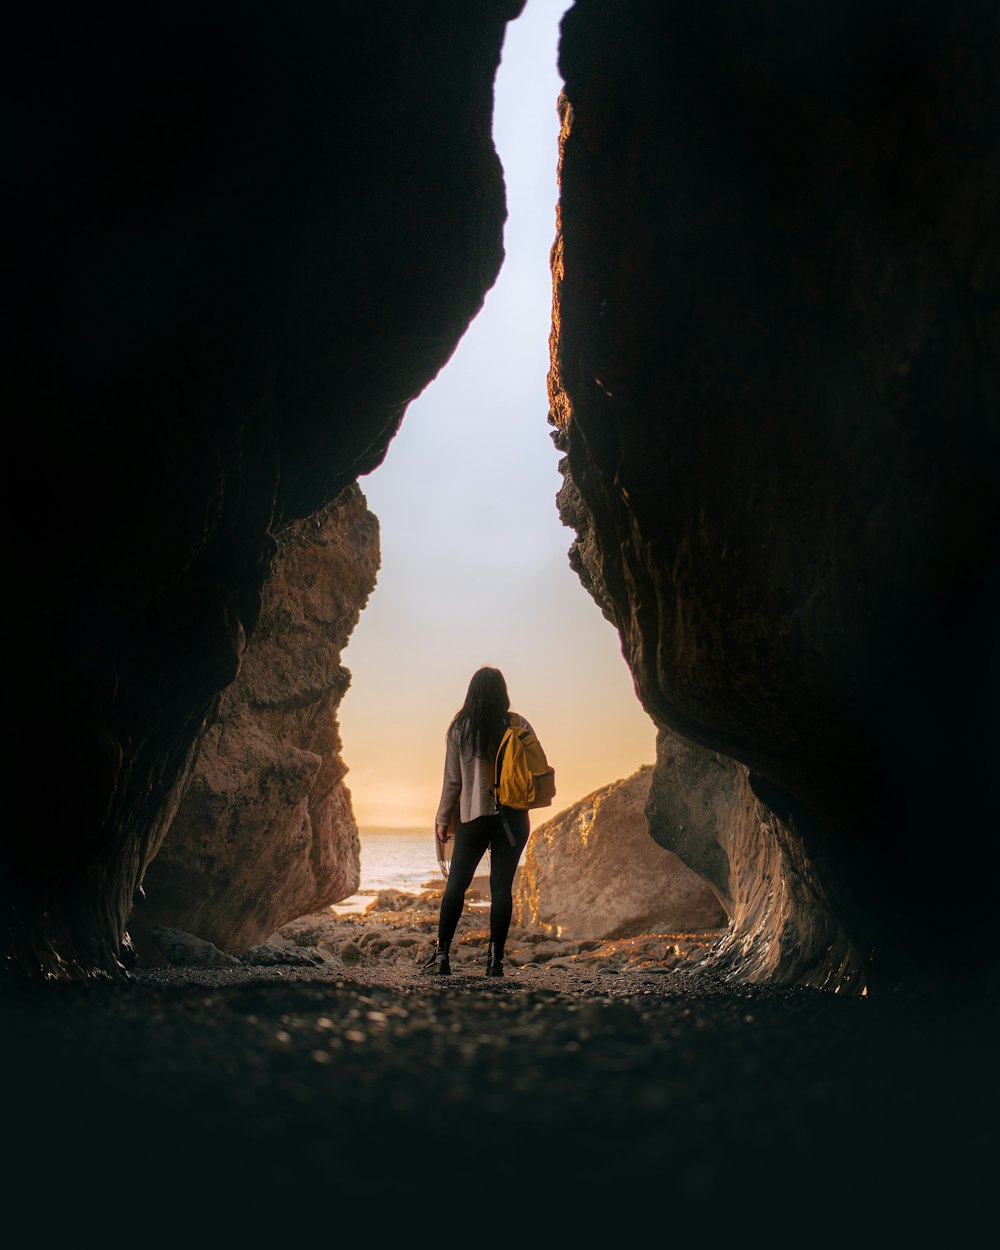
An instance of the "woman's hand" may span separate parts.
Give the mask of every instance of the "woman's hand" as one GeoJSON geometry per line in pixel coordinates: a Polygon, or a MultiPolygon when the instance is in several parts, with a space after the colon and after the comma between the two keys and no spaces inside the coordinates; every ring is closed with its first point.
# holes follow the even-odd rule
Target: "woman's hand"
{"type": "Polygon", "coordinates": [[[435,829],[436,838],[443,843],[447,843],[450,837],[447,826],[437,825],[436,824],[435,829]]]}

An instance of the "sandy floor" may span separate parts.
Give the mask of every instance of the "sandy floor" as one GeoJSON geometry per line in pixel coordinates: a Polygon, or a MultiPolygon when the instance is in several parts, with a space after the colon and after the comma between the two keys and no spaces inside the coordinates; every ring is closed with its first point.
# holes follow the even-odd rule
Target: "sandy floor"
{"type": "Polygon", "coordinates": [[[594,949],[514,967],[500,981],[482,976],[482,916],[463,917],[465,944],[451,978],[428,977],[419,966],[431,942],[418,913],[333,920],[325,964],[224,968],[138,968],[128,984],[16,988],[3,996],[6,1212],[32,1230],[32,1245],[270,1246],[320,1238],[325,1245],[370,1238],[450,1244],[600,1246],[609,1241],[674,1246],[933,1246],[978,1243],[995,1223],[998,1103],[995,1001],[855,1000],[814,991],[720,985],[698,967],[697,941],[664,943],[658,972],[647,953],[594,949]],[[350,939],[363,954],[351,967],[332,948],[350,939]],[[381,939],[360,940],[377,923],[387,946],[363,953],[381,939]]]}

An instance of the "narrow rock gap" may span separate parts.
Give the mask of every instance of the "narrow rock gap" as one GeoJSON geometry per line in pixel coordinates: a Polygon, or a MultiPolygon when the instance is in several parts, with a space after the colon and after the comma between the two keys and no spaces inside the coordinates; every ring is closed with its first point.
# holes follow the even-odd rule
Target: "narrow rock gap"
{"type": "Polygon", "coordinates": [[[475,668],[487,662],[504,670],[514,705],[529,714],[558,765],[560,809],[653,760],[656,730],[638,704],[617,636],[580,584],[566,557],[573,535],[560,520],[554,499],[562,482],[548,424],[546,388],[551,302],[549,252],[555,237],[559,25],[569,0],[530,0],[521,16],[508,25],[495,91],[494,140],[505,175],[508,215],[504,233],[505,261],[483,308],[441,373],[411,405],[382,465],[359,482],[380,524],[382,559],[377,585],[343,656],[353,680],[339,711],[348,783],[360,827],[428,828],[437,803],[445,728],[475,668]],[[600,736],[582,732],[599,711],[603,727],[600,736]]]}

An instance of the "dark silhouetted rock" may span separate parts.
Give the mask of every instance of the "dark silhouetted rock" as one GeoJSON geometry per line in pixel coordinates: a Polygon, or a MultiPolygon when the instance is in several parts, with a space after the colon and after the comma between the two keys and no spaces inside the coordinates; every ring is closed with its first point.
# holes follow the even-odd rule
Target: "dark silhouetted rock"
{"type": "MultiPolygon", "coordinates": [[[[666,807],[661,839],[678,837],[705,876],[740,873],[726,953],[732,977],[789,977],[853,989],[948,988],[961,976],[997,983],[998,792],[993,777],[1000,748],[1000,349],[998,236],[1000,11],[992,0],[945,6],[925,0],[778,0],[766,5],[637,0],[627,7],[578,0],[564,19],[560,55],[565,91],[550,404],[566,478],[559,505],[580,536],[569,558],[619,634],[641,701],[659,728],[736,765],[734,823],[696,843],[666,807]]],[[[0,866],[6,966],[38,979],[117,975],[132,957],[126,935],[136,893],[180,809],[197,753],[247,655],[278,540],[380,462],[408,406],[448,360],[500,269],[505,208],[501,171],[491,140],[492,89],[506,22],[521,11],[517,0],[189,8],[155,3],[22,9],[7,35],[6,104],[16,135],[9,166],[6,377],[11,470],[23,519],[11,544],[14,780],[37,777],[40,751],[55,757],[41,819],[6,821],[0,866]]],[[[296,756],[282,773],[303,796],[314,763],[296,756]]]]}
{"type": "MultiPolygon", "coordinates": [[[[1000,350],[998,234],[1000,171],[1000,11],[994,3],[777,2],[763,6],[639,0],[623,22],[615,5],[579,0],[564,18],[559,61],[564,80],[559,241],[554,250],[551,416],[564,457],[563,515],[580,533],[570,560],[619,632],[641,701],[659,727],[743,765],[746,787],[771,815],[757,822],[757,847],[731,836],[747,891],[785,890],[779,910],[740,909],[733,939],[752,978],[776,961],[756,951],[827,930],[847,936],[870,990],[996,976],[998,809],[995,764],[1000,748],[1000,350]]],[[[703,870],[721,859],[711,830],[683,853],[703,870]]],[[[845,952],[833,943],[827,971],[835,976],[845,952]]]]}
{"type": "Polygon", "coordinates": [[[187,6],[156,1],[139,7],[113,2],[95,8],[23,9],[8,30],[4,104],[18,131],[4,199],[11,247],[5,277],[11,319],[4,370],[12,463],[31,529],[14,546],[16,776],[36,776],[39,743],[56,741],[58,785],[48,787],[44,827],[7,827],[0,868],[7,963],[31,977],[116,976],[132,900],[178,809],[205,725],[216,721],[218,698],[240,671],[278,536],[379,464],[409,403],[445,365],[495,279],[503,257],[504,187],[491,137],[494,79],[507,20],[521,12],[519,0],[419,0],[411,4],[187,6]]]}

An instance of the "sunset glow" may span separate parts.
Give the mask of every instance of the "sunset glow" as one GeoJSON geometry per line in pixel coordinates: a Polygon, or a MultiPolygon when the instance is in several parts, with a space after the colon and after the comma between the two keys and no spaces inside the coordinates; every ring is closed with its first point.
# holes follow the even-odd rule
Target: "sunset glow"
{"type": "Polygon", "coordinates": [[[546,384],[551,306],[549,255],[555,233],[559,77],[557,70],[558,25],[567,0],[529,0],[522,16],[510,24],[496,87],[494,137],[507,183],[506,261],[485,305],[438,378],[412,404],[382,466],[359,482],[381,524],[382,565],[375,590],[343,658],[353,683],[339,710],[348,784],[360,826],[429,827],[439,798],[445,731],[476,667],[489,663],[505,672],[513,706],[533,724],[557,773],[557,796],[550,815],[654,759],[654,727],[639,705],[617,636],[569,567],[567,553],[574,536],[559,520],[555,499],[562,482],[547,420],[546,384]]]}

